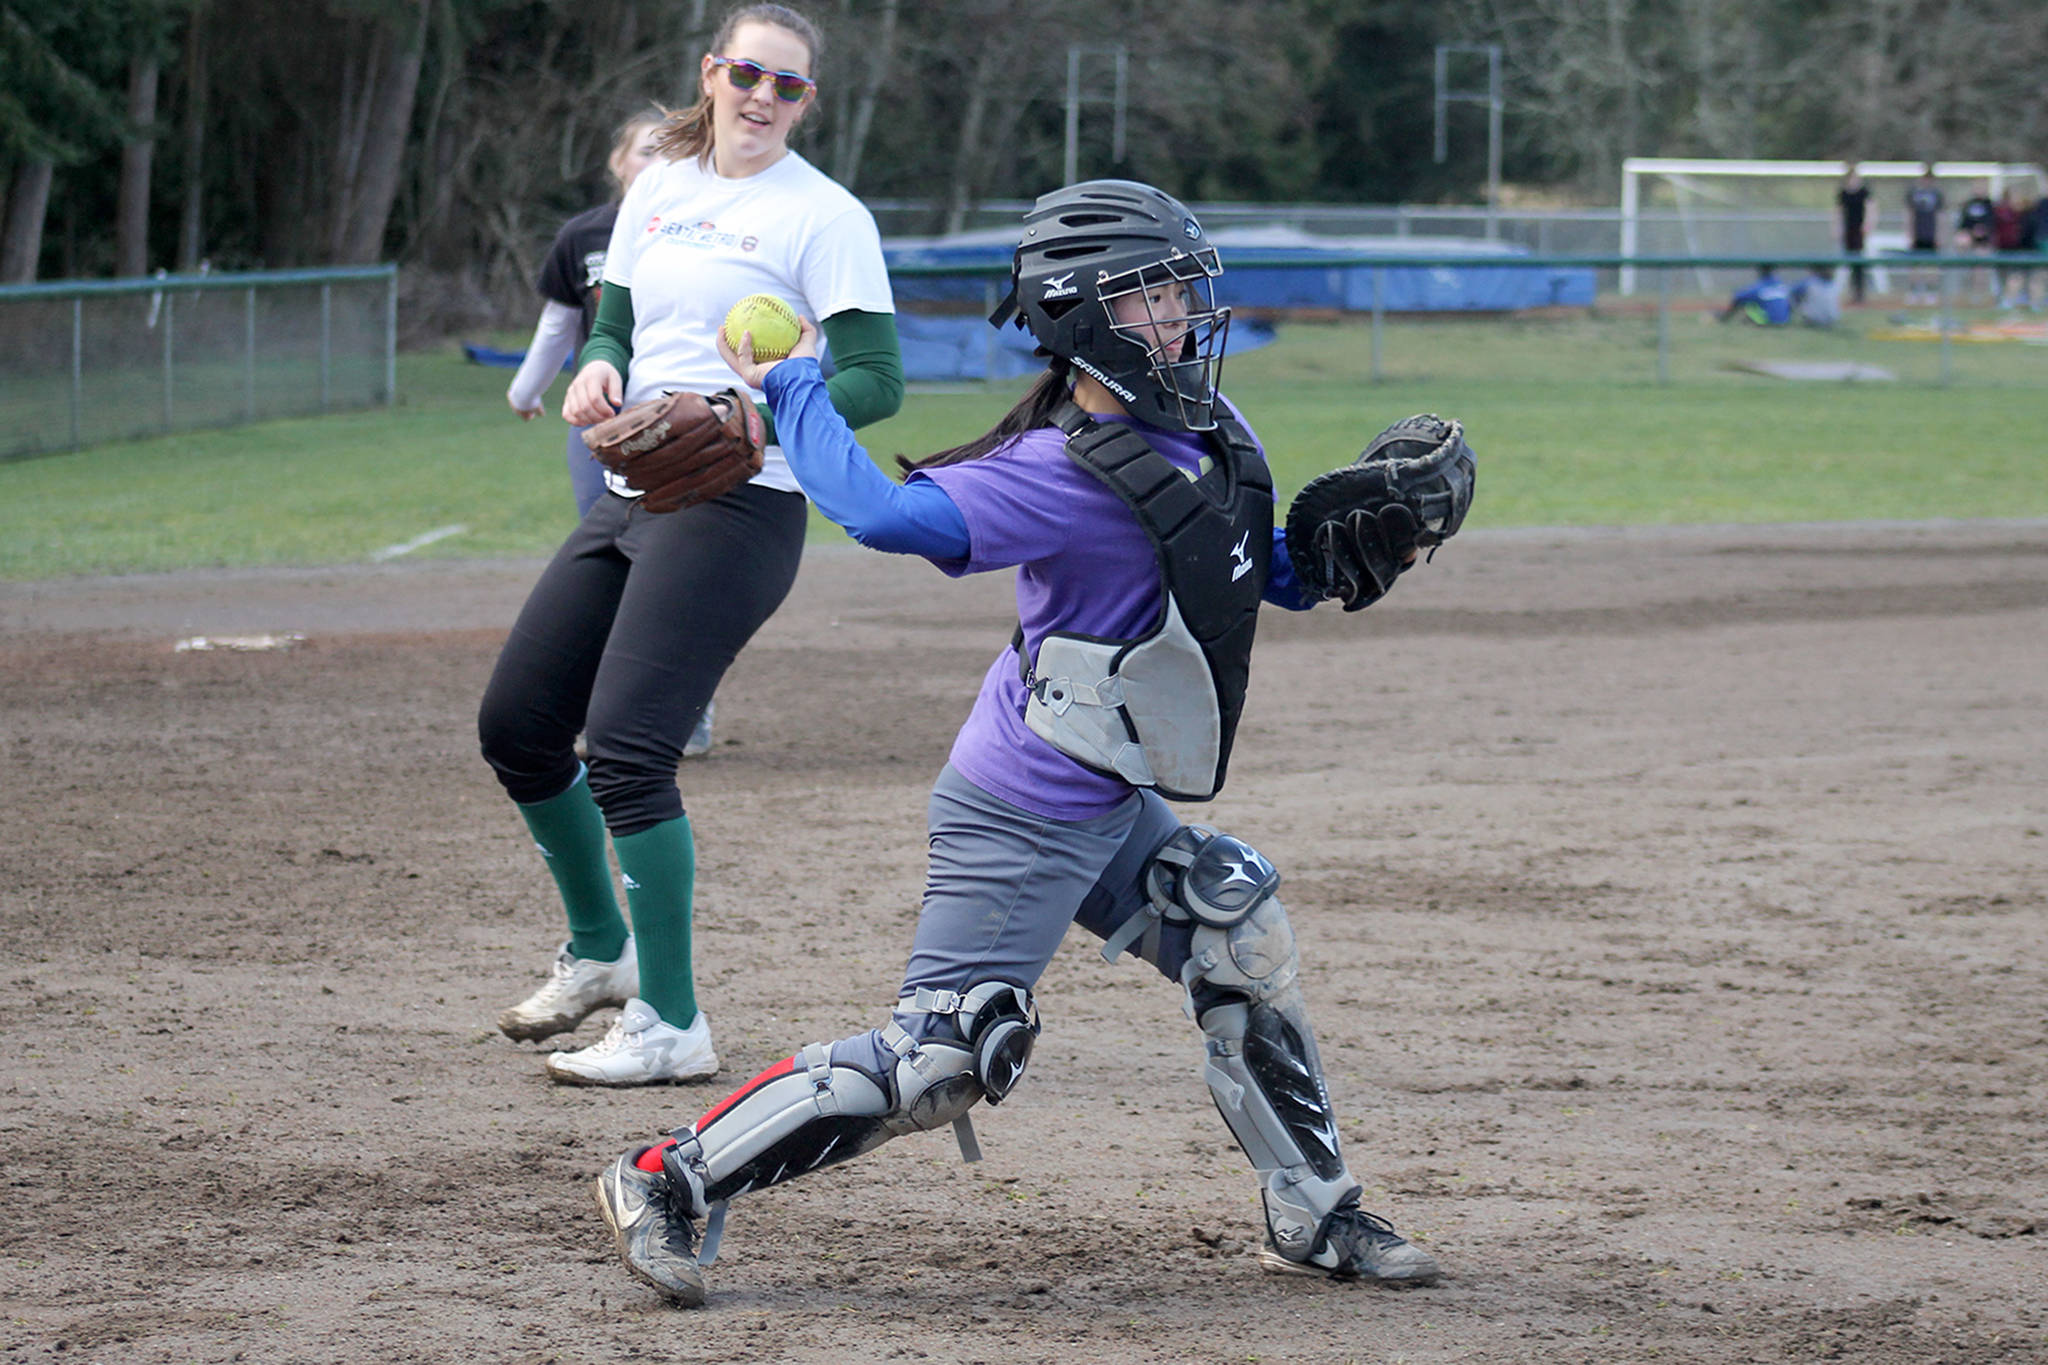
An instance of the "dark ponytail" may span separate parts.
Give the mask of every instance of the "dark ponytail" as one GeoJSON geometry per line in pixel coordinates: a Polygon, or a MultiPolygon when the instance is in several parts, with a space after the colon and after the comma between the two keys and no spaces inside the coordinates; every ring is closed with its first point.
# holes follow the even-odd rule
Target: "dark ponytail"
{"type": "Polygon", "coordinates": [[[904,475],[916,470],[957,464],[985,457],[1027,431],[1053,425],[1053,414],[1071,398],[1071,364],[1065,357],[1053,356],[1044,373],[1037,379],[1020,400],[989,432],[970,442],[915,460],[899,455],[895,458],[904,475]]]}

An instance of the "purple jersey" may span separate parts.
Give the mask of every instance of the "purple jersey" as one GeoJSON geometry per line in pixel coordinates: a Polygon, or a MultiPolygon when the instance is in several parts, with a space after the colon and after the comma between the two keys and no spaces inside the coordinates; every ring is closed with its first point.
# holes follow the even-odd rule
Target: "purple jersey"
{"type": "MultiPolygon", "coordinates": [[[[1018,615],[1028,652],[1050,631],[1117,639],[1138,637],[1156,624],[1163,607],[1160,574],[1152,545],[1133,514],[1107,486],[1065,454],[1065,434],[1049,426],[1022,434],[1014,443],[983,459],[921,471],[912,478],[930,478],[951,498],[967,524],[972,548],[968,559],[932,561],[950,576],[1016,567],[1018,615]]],[[[1132,787],[1121,779],[1092,772],[1027,728],[1024,719],[1026,697],[1015,648],[1005,650],[991,666],[949,756],[954,768],[982,789],[1038,815],[1074,821],[1103,814],[1130,796],[1132,787]]],[[[1141,427],[1152,448],[1192,477],[1210,453],[1201,436],[1141,427]]]]}

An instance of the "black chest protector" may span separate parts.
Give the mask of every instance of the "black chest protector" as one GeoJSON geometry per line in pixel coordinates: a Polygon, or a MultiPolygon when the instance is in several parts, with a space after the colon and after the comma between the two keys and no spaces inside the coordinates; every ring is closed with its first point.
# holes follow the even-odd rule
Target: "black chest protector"
{"type": "Polygon", "coordinates": [[[1209,800],[1221,789],[1247,686],[1257,614],[1268,575],[1274,512],[1271,476],[1259,448],[1241,424],[1220,413],[1217,429],[1206,434],[1212,453],[1208,469],[1192,480],[1127,424],[1097,422],[1069,403],[1054,418],[1068,436],[1066,454],[1101,481],[1129,507],[1154,547],[1163,587],[1161,617],[1143,636],[1118,640],[1052,631],[1040,641],[1035,660],[1026,656],[1020,630],[1018,646],[1027,694],[1024,720],[1030,729],[1085,766],[1177,800],[1209,800]]]}

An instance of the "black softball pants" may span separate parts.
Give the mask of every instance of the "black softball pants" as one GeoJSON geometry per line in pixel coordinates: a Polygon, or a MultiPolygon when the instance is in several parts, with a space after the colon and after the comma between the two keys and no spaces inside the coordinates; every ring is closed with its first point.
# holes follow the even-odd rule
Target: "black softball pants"
{"type": "Polygon", "coordinates": [[[733,659],[787,596],[800,564],[807,514],[804,496],[749,483],[709,503],[665,514],[647,513],[637,501],[607,492],[589,511],[536,582],[503,648],[479,709],[482,752],[512,800],[525,805],[547,800],[567,790],[578,776],[575,737],[585,734],[590,788],[613,836],[627,837],[684,814],[675,779],[682,748],[733,659]]]}

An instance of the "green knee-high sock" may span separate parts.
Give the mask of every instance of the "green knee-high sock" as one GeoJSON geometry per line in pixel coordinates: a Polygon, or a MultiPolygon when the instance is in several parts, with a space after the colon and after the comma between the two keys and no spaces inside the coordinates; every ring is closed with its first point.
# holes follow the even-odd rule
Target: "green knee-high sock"
{"type": "Polygon", "coordinates": [[[556,883],[566,911],[570,932],[570,952],[580,958],[615,962],[623,949],[628,929],[619,911],[605,846],[605,827],[584,775],[560,795],[538,803],[517,805],[556,883]]]}
{"type": "Polygon", "coordinates": [[[623,876],[635,935],[641,997],[667,1024],[687,1029],[697,1016],[691,953],[691,928],[694,875],[694,842],[689,821],[685,815],[629,836],[613,838],[623,876]]]}

